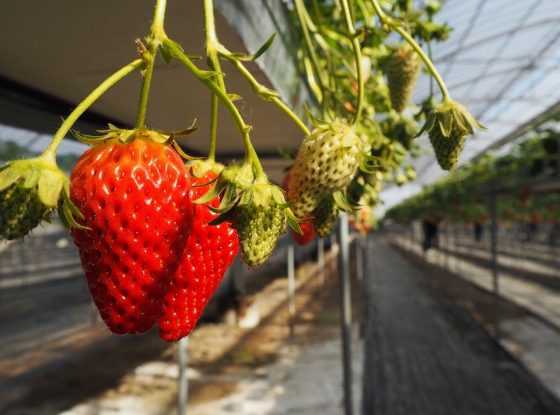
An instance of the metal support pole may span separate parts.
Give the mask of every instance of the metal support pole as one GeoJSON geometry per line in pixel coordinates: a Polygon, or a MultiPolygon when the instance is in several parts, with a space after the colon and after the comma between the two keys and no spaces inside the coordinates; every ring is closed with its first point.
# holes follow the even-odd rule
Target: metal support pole
{"type": "Polygon", "coordinates": [[[491,227],[491,262],[492,270],[493,286],[493,290],[495,295],[499,295],[499,276],[498,271],[497,248],[497,236],[498,230],[497,217],[496,196],[493,194],[490,201],[491,227]]]}
{"type": "Polygon", "coordinates": [[[353,415],[352,388],[352,361],[351,326],[352,322],[351,303],[350,268],[349,259],[349,223],[347,214],[344,213],[340,215],[340,221],[338,229],[339,247],[339,267],[340,289],[341,325],[342,349],[344,400],[345,415],[353,415]]]}
{"type": "Polygon", "coordinates": [[[294,320],[296,311],[295,306],[295,248],[293,243],[290,243],[287,251],[288,285],[289,311],[289,320],[290,336],[293,336],[294,332],[294,320]]]}
{"type": "Polygon", "coordinates": [[[362,281],[363,279],[364,269],[363,264],[363,260],[364,254],[363,256],[362,240],[363,236],[359,236],[359,237],[355,239],[355,248],[356,256],[355,254],[356,266],[356,277],[358,281],[362,281]]]}
{"type": "Polygon", "coordinates": [[[324,244],[324,240],[323,238],[319,238],[317,243],[318,247],[318,260],[319,270],[321,278],[321,283],[324,284],[326,279],[326,277],[325,272],[326,274],[325,265],[325,257],[324,244]]]}
{"type": "Polygon", "coordinates": [[[178,364],[179,368],[178,387],[178,392],[177,411],[178,415],[187,415],[188,386],[187,368],[188,360],[188,353],[187,349],[188,345],[188,337],[184,337],[179,341],[178,346],[178,364]]]}
{"type": "MultiPolygon", "coordinates": [[[[492,271],[493,291],[497,302],[499,299],[499,278],[498,269],[497,246],[498,243],[497,238],[498,231],[497,216],[497,206],[496,195],[492,194],[490,201],[491,230],[491,263],[492,271]]],[[[500,339],[499,319],[498,315],[499,311],[499,307],[495,306],[495,320],[496,318],[495,327],[495,334],[498,339],[500,339]]]]}
{"type": "MultiPolygon", "coordinates": [[[[330,236],[331,246],[331,252],[337,244],[337,238],[336,233],[334,233],[330,236]]],[[[331,274],[335,274],[337,270],[336,269],[336,265],[337,267],[336,261],[330,261],[330,264],[329,271],[331,274]]]]}

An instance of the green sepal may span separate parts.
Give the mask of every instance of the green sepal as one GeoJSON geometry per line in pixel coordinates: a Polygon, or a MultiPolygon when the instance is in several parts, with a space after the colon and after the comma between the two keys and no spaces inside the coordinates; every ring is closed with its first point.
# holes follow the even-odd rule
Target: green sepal
{"type": "Polygon", "coordinates": [[[235,216],[235,210],[232,208],[227,211],[222,213],[216,218],[212,220],[212,221],[208,223],[213,226],[216,226],[225,222],[231,222],[234,220],[235,216]]]}
{"type": "Polygon", "coordinates": [[[204,187],[211,185],[216,183],[219,178],[220,177],[215,177],[207,182],[198,184],[193,184],[192,186],[193,188],[204,187]]]}
{"type": "Polygon", "coordinates": [[[304,233],[303,232],[300,226],[298,219],[289,207],[288,206],[285,210],[286,217],[288,226],[295,232],[300,235],[304,233]]]}
{"type": "Polygon", "coordinates": [[[10,164],[5,165],[7,166],[3,166],[0,172],[0,191],[4,190],[13,184],[20,179],[22,175],[20,170],[10,168],[10,164]]]}
{"type": "Polygon", "coordinates": [[[55,208],[58,206],[61,192],[67,179],[62,173],[61,171],[56,171],[45,169],[43,169],[40,173],[37,186],[38,186],[38,196],[40,201],[49,208],[55,208]]]}
{"type": "Polygon", "coordinates": [[[210,202],[221,195],[220,194],[225,190],[225,186],[222,183],[218,181],[215,186],[214,186],[207,192],[203,195],[197,199],[193,201],[193,203],[198,204],[206,204],[210,202]]]}
{"type": "Polygon", "coordinates": [[[191,156],[184,151],[175,139],[171,141],[172,146],[177,153],[184,159],[188,161],[192,161],[205,159],[203,157],[199,157],[191,156]]]}
{"type": "Polygon", "coordinates": [[[350,213],[354,211],[355,210],[351,203],[349,202],[347,197],[344,193],[343,191],[337,191],[332,194],[332,195],[336,206],[341,210],[345,212],[350,213]]]}
{"type": "Polygon", "coordinates": [[[63,223],[67,228],[74,228],[82,230],[91,230],[91,228],[85,226],[79,223],[76,218],[83,220],[84,216],[78,208],[72,201],[69,196],[69,192],[68,185],[64,185],[66,186],[62,192],[62,200],[59,204],[58,208],[59,216],[63,223]]]}
{"type": "Polygon", "coordinates": [[[363,172],[368,174],[372,174],[381,169],[382,163],[379,158],[368,154],[363,154],[360,161],[359,169],[363,172]]]}

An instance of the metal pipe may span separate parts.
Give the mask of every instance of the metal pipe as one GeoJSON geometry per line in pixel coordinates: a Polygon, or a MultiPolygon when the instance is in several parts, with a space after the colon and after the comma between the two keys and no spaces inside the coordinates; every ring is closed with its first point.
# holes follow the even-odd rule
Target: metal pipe
{"type": "Polygon", "coordinates": [[[178,385],[178,392],[177,411],[178,415],[187,415],[188,385],[187,369],[188,359],[188,337],[184,337],[179,341],[178,346],[178,364],[179,368],[178,385]]]}
{"type": "Polygon", "coordinates": [[[324,284],[325,282],[326,277],[325,272],[325,257],[324,244],[324,240],[323,238],[319,238],[317,243],[318,253],[318,262],[319,270],[321,278],[321,283],[324,284]]]}
{"type": "Polygon", "coordinates": [[[362,281],[364,273],[363,260],[364,254],[363,256],[362,237],[360,236],[355,240],[356,256],[356,277],[358,281],[362,281]]]}
{"type": "MultiPolygon", "coordinates": [[[[498,229],[497,218],[497,204],[496,195],[492,194],[490,198],[491,231],[491,264],[492,272],[493,290],[496,302],[499,302],[499,280],[497,250],[498,241],[497,240],[498,229]]],[[[496,304],[495,309],[495,334],[498,339],[500,339],[499,316],[499,304],[496,304]]]]}
{"type": "Polygon", "coordinates": [[[295,248],[293,243],[291,242],[288,247],[287,252],[288,283],[289,312],[289,320],[290,336],[293,336],[294,332],[294,320],[296,311],[295,302],[295,248]]]}
{"type": "Polygon", "coordinates": [[[492,194],[490,202],[491,226],[491,265],[492,269],[493,289],[495,296],[499,295],[499,276],[498,271],[497,248],[497,234],[498,230],[497,219],[497,215],[496,196],[492,194]]]}
{"type": "Polygon", "coordinates": [[[352,372],[352,358],[351,329],[352,321],[351,298],[350,272],[349,255],[349,223],[347,214],[344,213],[340,215],[340,220],[338,229],[339,247],[339,268],[340,288],[341,326],[342,348],[343,378],[345,415],[353,415],[352,372]]]}

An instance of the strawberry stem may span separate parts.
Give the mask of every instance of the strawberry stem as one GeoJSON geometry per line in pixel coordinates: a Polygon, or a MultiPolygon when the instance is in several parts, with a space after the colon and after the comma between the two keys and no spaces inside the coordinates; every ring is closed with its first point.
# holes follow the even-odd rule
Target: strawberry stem
{"type": "Polygon", "coordinates": [[[306,11],[305,5],[303,0],[295,0],[294,3],[297,16],[301,26],[307,51],[309,55],[311,66],[318,84],[320,96],[315,96],[322,105],[325,97],[325,87],[321,69],[317,55],[312,42],[310,31],[308,24],[309,17],[306,11]]]}
{"type": "Polygon", "coordinates": [[[249,82],[255,93],[265,100],[273,103],[281,110],[290,117],[293,122],[297,125],[306,136],[311,135],[310,131],[303,121],[298,117],[280,97],[276,92],[271,90],[260,83],[257,80],[240,60],[229,54],[223,56],[228,59],[246,80],[249,82]]]}
{"type": "Polygon", "coordinates": [[[403,28],[402,28],[398,22],[386,15],[377,0],[371,0],[376,13],[378,16],[382,24],[395,31],[401,35],[408,44],[412,47],[422,60],[426,66],[426,67],[432,76],[437,82],[442,94],[443,101],[450,99],[450,95],[446,85],[434,64],[429,57],[423,50],[413,37],[403,28]]]}
{"type": "Polygon", "coordinates": [[[251,128],[245,121],[229,95],[224,91],[220,87],[213,79],[217,75],[213,72],[205,71],[197,67],[186,53],[182,49],[179,44],[166,37],[163,41],[163,45],[169,51],[172,56],[185,66],[195,77],[215,94],[230,113],[235,123],[243,138],[247,160],[251,162],[257,174],[265,174],[257,154],[250,139],[250,132],[251,128]]]}
{"type": "Polygon", "coordinates": [[[341,0],[343,10],[348,32],[352,39],[352,44],[355,60],[358,86],[357,109],[353,121],[354,125],[359,122],[363,110],[364,102],[364,76],[362,66],[362,55],[360,42],[357,36],[350,7],[348,0],[341,0]]]}
{"type": "MultiPolygon", "coordinates": [[[[217,42],[217,37],[215,25],[214,5],[212,0],[204,0],[205,31],[206,35],[206,51],[211,68],[216,74],[217,83],[222,90],[227,93],[227,91],[216,46],[217,42]]],[[[217,145],[218,115],[219,115],[219,101],[218,96],[212,92],[211,105],[210,145],[208,160],[215,161],[217,145]]]]}
{"type": "Polygon", "coordinates": [[[70,114],[64,121],[53,137],[52,141],[46,149],[43,154],[47,158],[52,158],[56,153],[57,149],[62,141],[75,123],[83,113],[87,110],[105,93],[113,86],[132,72],[140,68],[143,64],[143,59],[137,59],[123,67],[110,76],[89,94],[70,114]]]}
{"type": "Polygon", "coordinates": [[[165,16],[167,0],[157,0],[150,34],[147,40],[149,49],[142,54],[145,64],[138,112],[136,123],[136,128],[140,129],[146,127],[146,119],[149,97],[152,81],[157,53],[163,39],[166,37],[164,27],[165,16]]]}

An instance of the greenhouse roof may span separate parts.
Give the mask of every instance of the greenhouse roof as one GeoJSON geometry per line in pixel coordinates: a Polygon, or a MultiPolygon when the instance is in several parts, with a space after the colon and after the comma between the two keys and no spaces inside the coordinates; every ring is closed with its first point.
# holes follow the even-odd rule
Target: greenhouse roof
{"type": "MultiPolygon", "coordinates": [[[[558,0],[513,1],[509,0],[447,0],[437,20],[446,22],[454,29],[448,42],[433,45],[433,59],[449,87],[452,97],[466,105],[475,116],[488,128],[480,132],[468,141],[461,159],[464,163],[491,149],[506,145],[525,132],[528,126],[539,121],[541,113],[560,113],[560,10],[558,0]]],[[[424,152],[414,163],[418,172],[418,182],[401,188],[388,189],[385,194],[388,206],[414,193],[424,184],[432,182],[444,174],[435,161],[428,138],[423,137],[418,140],[424,152]]],[[[422,77],[415,98],[419,102],[430,95],[430,82],[428,77],[422,77]]]]}
{"type": "MultiPolygon", "coordinates": [[[[462,159],[463,164],[491,148],[502,146],[515,139],[524,128],[546,111],[557,111],[560,86],[560,8],[557,0],[447,0],[437,20],[446,22],[454,29],[448,42],[433,45],[433,57],[455,99],[465,104],[488,128],[468,141],[462,159]]],[[[152,5],[140,6],[133,0],[118,2],[101,1],[86,7],[71,2],[57,7],[35,6],[38,13],[28,14],[29,2],[12,2],[5,13],[12,17],[5,22],[4,29],[18,35],[18,42],[3,42],[0,46],[0,103],[5,110],[0,115],[0,122],[48,134],[53,131],[61,116],[67,113],[67,107],[52,102],[76,103],[102,78],[134,55],[132,40],[146,32],[152,5]],[[38,107],[36,102],[28,102],[27,90],[32,90],[31,98],[46,99],[50,106],[38,107]],[[47,122],[42,122],[37,114],[49,112],[47,122]]],[[[273,85],[281,90],[283,96],[296,105],[306,98],[305,88],[294,72],[291,40],[285,17],[285,0],[219,0],[216,4],[226,19],[219,18],[219,28],[225,43],[236,50],[242,50],[242,43],[232,27],[238,32],[249,50],[254,50],[273,32],[280,33],[273,47],[259,63],[273,85]]],[[[157,76],[150,114],[154,126],[167,125],[179,128],[198,116],[202,136],[207,130],[208,94],[176,65],[170,65],[157,76]]],[[[255,144],[266,157],[268,167],[280,174],[285,163],[280,160],[278,148],[296,149],[302,135],[270,106],[262,103],[238,75],[228,69],[228,76],[234,90],[243,96],[242,110],[255,125],[255,144]]],[[[89,123],[98,127],[104,118],[130,125],[134,121],[138,78],[124,82],[95,106],[89,123]]],[[[203,45],[201,17],[202,11],[198,2],[170,2],[169,32],[185,43],[188,51],[200,54],[203,45]]],[[[418,182],[399,188],[390,188],[383,192],[387,207],[445,174],[436,163],[428,139],[417,139],[424,151],[414,162],[418,172],[418,182]]],[[[242,157],[242,148],[232,123],[223,112],[222,155],[232,157],[242,157]]],[[[422,77],[415,98],[416,103],[430,95],[429,77],[422,77]]],[[[185,144],[197,153],[206,149],[205,139],[195,137],[185,144]]],[[[258,72],[258,78],[265,81],[264,73],[258,72]]]]}

